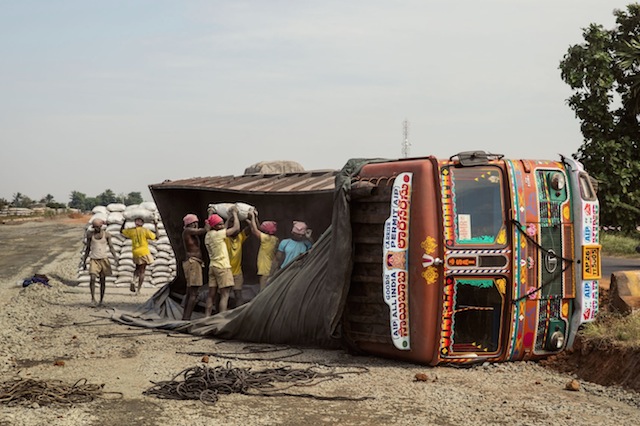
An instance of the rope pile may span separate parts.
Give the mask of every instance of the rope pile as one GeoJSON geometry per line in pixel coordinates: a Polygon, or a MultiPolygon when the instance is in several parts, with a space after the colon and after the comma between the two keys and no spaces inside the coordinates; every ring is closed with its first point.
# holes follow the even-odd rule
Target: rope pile
{"type": "Polygon", "coordinates": [[[42,406],[53,404],[67,405],[79,403],[84,403],[92,401],[97,397],[101,396],[103,385],[88,384],[86,379],[80,379],[74,384],[70,386],[56,380],[48,382],[41,380],[17,378],[0,384],[0,402],[8,405],[37,403],[42,406]]]}
{"type": "Polygon", "coordinates": [[[282,392],[283,390],[294,387],[313,386],[325,381],[341,378],[343,374],[360,374],[368,370],[363,369],[338,373],[334,371],[323,372],[314,367],[303,369],[295,369],[288,366],[257,371],[253,371],[249,368],[233,368],[230,361],[224,366],[210,367],[206,366],[198,366],[187,368],[176,375],[172,380],[160,382],[151,382],[155,385],[142,394],[163,399],[186,400],[199,400],[203,403],[213,405],[218,401],[220,395],[226,395],[234,393],[257,396],[285,396],[300,397],[329,400],[360,401],[373,398],[369,397],[345,397],[341,396],[329,397],[307,394],[282,392]],[[183,380],[175,380],[182,376],[183,380]]]}

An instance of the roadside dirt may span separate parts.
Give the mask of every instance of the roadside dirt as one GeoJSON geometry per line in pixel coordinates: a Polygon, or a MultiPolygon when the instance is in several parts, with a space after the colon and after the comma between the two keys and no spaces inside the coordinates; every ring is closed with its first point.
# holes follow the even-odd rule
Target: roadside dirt
{"type": "MultiPolygon", "coordinates": [[[[562,353],[541,362],[542,365],[560,372],[574,374],[581,379],[607,386],[617,385],[640,392],[640,347],[636,345],[626,345],[587,339],[582,335],[578,335],[573,349],[562,353]]],[[[608,309],[609,301],[609,283],[605,279],[601,286],[599,295],[600,311],[604,312],[608,309]]]]}

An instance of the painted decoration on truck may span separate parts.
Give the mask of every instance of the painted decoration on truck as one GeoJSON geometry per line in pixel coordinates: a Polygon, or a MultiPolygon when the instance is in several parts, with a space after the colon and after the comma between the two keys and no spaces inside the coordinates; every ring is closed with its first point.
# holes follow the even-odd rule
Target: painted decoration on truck
{"type": "Polygon", "coordinates": [[[395,347],[401,350],[410,350],[408,287],[409,283],[408,262],[410,210],[412,185],[412,173],[405,172],[398,175],[394,181],[391,197],[391,212],[389,218],[385,221],[384,234],[383,262],[384,266],[383,287],[384,299],[390,309],[390,320],[391,336],[395,347]]]}
{"type": "Polygon", "coordinates": [[[589,278],[600,277],[600,252],[598,248],[590,251],[584,250],[584,247],[599,247],[599,205],[595,202],[583,202],[582,212],[583,224],[582,222],[583,246],[583,281],[581,282],[582,288],[582,315],[581,322],[589,322],[594,320],[599,308],[598,304],[599,290],[598,280],[589,278]],[[596,266],[594,271],[585,272],[586,266],[592,264],[596,266]],[[590,253],[589,259],[585,259],[584,251],[590,253]],[[597,260],[593,261],[593,256],[597,256],[597,260]]]}
{"type": "Polygon", "coordinates": [[[425,252],[422,257],[422,265],[424,269],[421,275],[425,280],[428,285],[436,283],[438,278],[438,272],[435,266],[434,267],[435,260],[433,256],[436,254],[437,246],[436,239],[428,235],[423,242],[422,240],[421,246],[425,252]]]}

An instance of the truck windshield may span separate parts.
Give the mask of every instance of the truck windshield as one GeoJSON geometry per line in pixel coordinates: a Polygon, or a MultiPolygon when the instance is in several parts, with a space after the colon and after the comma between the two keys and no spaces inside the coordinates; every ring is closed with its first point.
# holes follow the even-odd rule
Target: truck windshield
{"type": "Polygon", "coordinates": [[[451,174],[455,228],[455,245],[506,245],[506,231],[504,227],[502,187],[502,174],[498,167],[484,166],[485,167],[455,168],[450,168],[451,174]]]}

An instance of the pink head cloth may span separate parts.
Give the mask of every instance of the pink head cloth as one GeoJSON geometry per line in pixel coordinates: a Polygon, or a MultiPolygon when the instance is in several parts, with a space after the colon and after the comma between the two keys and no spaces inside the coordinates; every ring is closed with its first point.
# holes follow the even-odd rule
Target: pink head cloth
{"type": "Polygon", "coordinates": [[[263,221],[260,226],[260,230],[265,233],[272,235],[274,235],[277,231],[277,222],[273,221],[263,221]]]}
{"type": "Polygon", "coordinates": [[[197,223],[199,221],[198,217],[194,214],[191,214],[191,213],[184,216],[183,221],[185,227],[193,223],[197,223]]]}
{"type": "Polygon", "coordinates": [[[216,214],[212,214],[207,220],[207,224],[208,223],[210,227],[213,227],[223,222],[223,221],[222,217],[216,214]]]}
{"type": "Polygon", "coordinates": [[[293,221],[293,227],[291,233],[299,235],[304,236],[307,230],[307,225],[305,222],[299,221],[293,221]]]}

